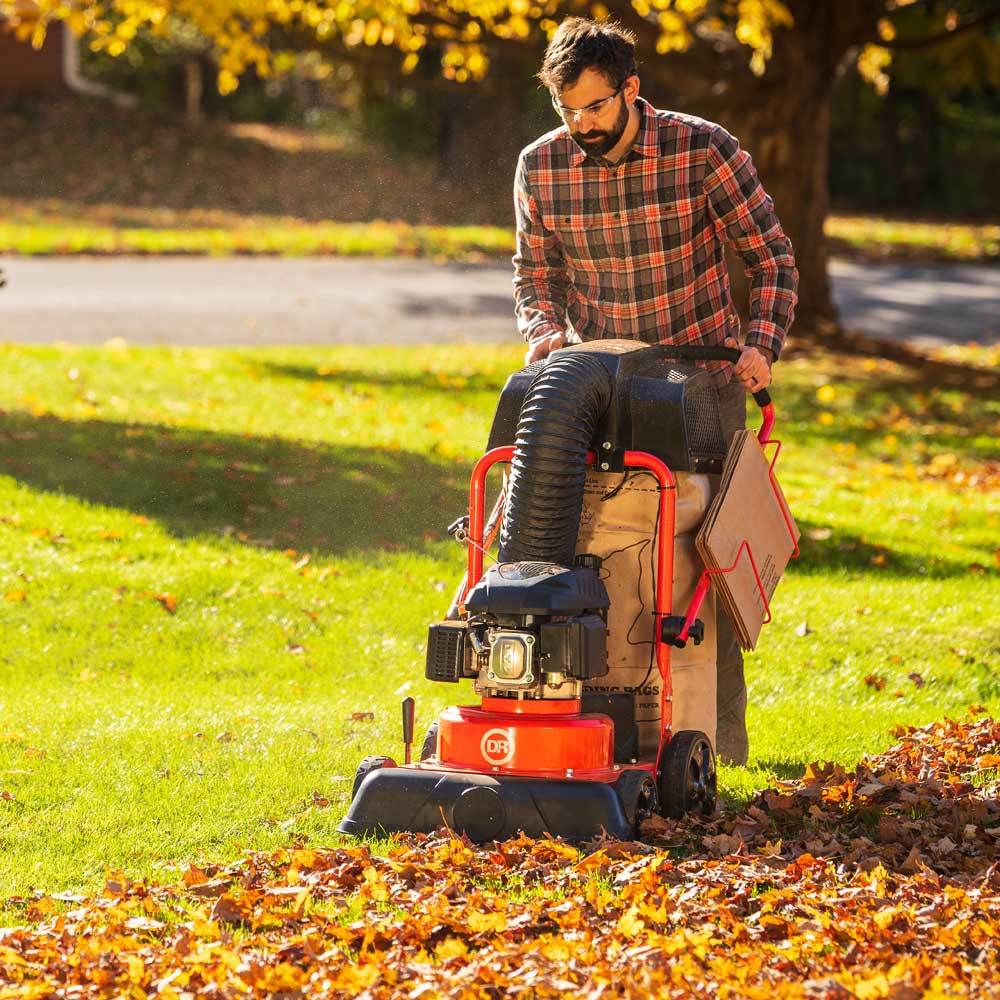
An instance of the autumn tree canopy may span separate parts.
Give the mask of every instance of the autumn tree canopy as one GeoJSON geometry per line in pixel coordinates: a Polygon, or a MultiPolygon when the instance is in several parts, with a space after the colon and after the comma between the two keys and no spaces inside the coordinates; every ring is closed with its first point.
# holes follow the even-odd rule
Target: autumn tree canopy
{"type": "Polygon", "coordinates": [[[39,45],[50,22],[61,19],[96,50],[121,55],[143,30],[161,37],[199,32],[214,49],[220,92],[232,92],[248,69],[265,76],[287,72],[303,50],[339,55],[379,49],[398,52],[400,73],[411,73],[422,59],[436,59],[445,78],[472,83],[488,74],[492,54],[515,52],[536,65],[547,40],[563,17],[573,14],[615,18],[637,35],[643,84],[673,106],[723,122],[752,153],[794,245],[801,275],[799,321],[833,317],[826,267],[827,258],[823,223],[826,215],[831,93],[837,77],[853,64],[876,88],[886,88],[893,50],[938,47],[944,79],[1000,81],[1000,4],[995,0],[729,0],[375,0],[38,0],[31,4],[0,0],[0,9],[23,39],[39,45]]]}

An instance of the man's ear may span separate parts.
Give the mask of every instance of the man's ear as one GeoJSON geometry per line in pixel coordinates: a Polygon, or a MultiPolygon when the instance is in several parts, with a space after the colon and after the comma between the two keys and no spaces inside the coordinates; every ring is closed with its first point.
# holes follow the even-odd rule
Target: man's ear
{"type": "Polygon", "coordinates": [[[626,100],[629,105],[634,103],[639,94],[640,81],[638,75],[631,75],[625,82],[623,90],[626,100]]]}

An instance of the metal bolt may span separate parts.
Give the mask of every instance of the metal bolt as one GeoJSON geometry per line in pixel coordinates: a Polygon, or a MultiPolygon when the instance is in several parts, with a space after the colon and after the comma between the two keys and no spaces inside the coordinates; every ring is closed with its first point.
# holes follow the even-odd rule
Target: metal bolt
{"type": "Polygon", "coordinates": [[[609,441],[603,441],[602,447],[606,452],[612,450],[613,444],[609,441]]]}
{"type": "Polygon", "coordinates": [[[602,462],[600,466],[601,470],[603,471],[607,471],[611,468],[610,467],[609,463],[605,462],[602,462]]]}
{"type": "Polygon", "coordinates": [[[567,778],[571,778],[573,775],[573,769],[571,768],[567,768],[565,773],[567,778]]]}

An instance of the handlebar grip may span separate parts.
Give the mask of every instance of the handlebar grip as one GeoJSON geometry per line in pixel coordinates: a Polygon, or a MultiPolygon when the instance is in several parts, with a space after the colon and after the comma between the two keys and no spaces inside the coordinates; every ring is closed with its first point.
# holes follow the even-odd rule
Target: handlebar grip
{"type": "MultiPolygon", "coordinates": [[[[713,360],[728,361],[734,364],[739,361],[742,352],[738,349],[721,346],[693,345],[661,345],[652,346],[640,352],[651,357],[662,358],[672,358],[680,360],[697,360],[708,361],[713,360]]],[[[771,404],[771,398],[767,390],[763,389],[752,394],[755,401],[761,409],[771,404]]]]}
{"type": "Polygon", "coordinates": [[[738,349],[715,345],[711,346],[686,344],[678,345],[658,344],[645,349],[642,353],[649,356],[659,358],[674,358],[679,360],[728,361],[735,364],[739,359],[742,352],[738,349]]]}

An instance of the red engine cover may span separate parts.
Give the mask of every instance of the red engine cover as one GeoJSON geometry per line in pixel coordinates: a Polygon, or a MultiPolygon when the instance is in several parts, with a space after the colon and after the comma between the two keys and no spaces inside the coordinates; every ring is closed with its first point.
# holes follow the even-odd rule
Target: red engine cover
{"type": "Polygon", "coordinates": [[[597,714],[580,714],[580,701],[520,701],[486,698],[481,706],[448,707],[439,718],[439,766],[481,771],[530,775],[565,776],[568,769],[574,777],[586,777],[586,772],[607,771],[613,767],[614,726],[609,717],[597,714]]]}

